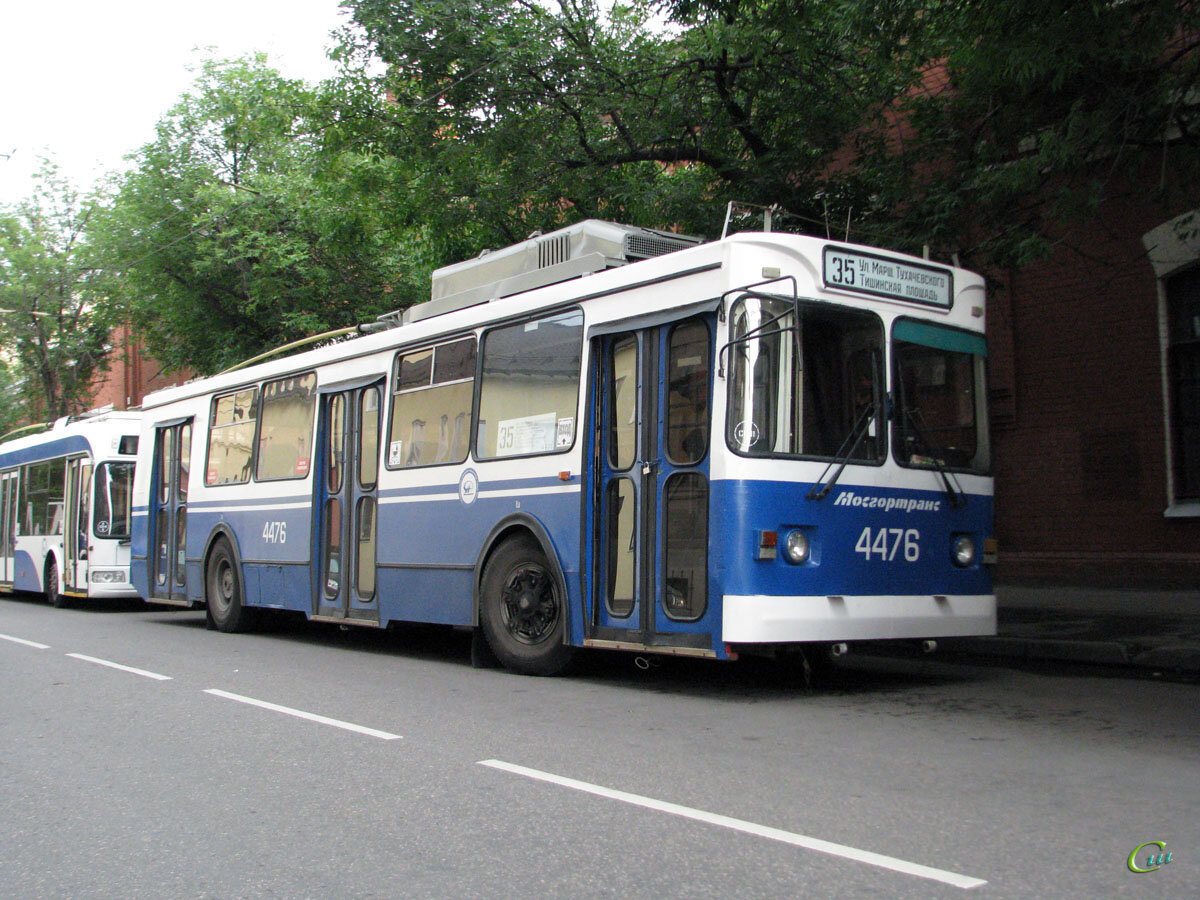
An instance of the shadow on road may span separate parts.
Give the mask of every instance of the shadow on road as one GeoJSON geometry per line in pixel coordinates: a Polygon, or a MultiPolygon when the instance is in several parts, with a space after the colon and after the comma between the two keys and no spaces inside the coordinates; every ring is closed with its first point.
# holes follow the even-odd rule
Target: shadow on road
{"type": "MultiPolygon", "coordinates": [[[[939,685],[968,683],[997,677],[991,669],[926,664],[922,661],[851,656],[809,668],[798,657],[785,662],[752,657],[726,662],[612,651],[581,650],[565,677],[605,687],[632,688],[657,693],[746,702],[810,695],[829,696],[889,693],[939,685]]],[[[295,642],[358,653],[394,656],[465,668],[471,667],[471,633],[446,626],[418,624],[395,624],[385,630],[309,621],[299,613],[271,611],[261,616],[254,630],[243,635],[213,635],[214,640],[256,639],[295,642]]],[[[204,611],[147,603],[139,599],[110,600],[75,598],[64,612],[103,615],[137,613],[143,622],[192,629],[208,628],[204,611]]],[[[33,605],[45,605],[43,595],[25,592],[7,595],[6,600],[33,605]]],[[[496,673],[519,680],[524,676],[496,673]]]]}
{"type": "MultiPolygon", "coordinates": [[[[628,687],[657,693],[742,701],[749,697],[766,699],[807,694],[844,695],[905,691],[913,688],[995,679],[992,670],[926,665],[922,661],[847,657],[845,662],[831,663],[807,670],[798,658],[787,662],[751,657],[725,662],[626,652],[588,650],[580,652],[564,677],[610,687],[628,687]]],[[[419,624],[395,624],[386,630],[308,621],[302,614],[273,612],[262,617],[252,635],[259,639],[288,641],[354,652],[396,656],[466,668],[471,667],[471,633],[446,626],[419,624]]],[[[150,606],[151,619],[158,623],[190,628],[206,628],[204,612],[150,606]]],[[[214,635],[214,639],[239,639],[240,635],[214,635]]],[[[516,679],[525,677],[498,673],[516,679]]]]}

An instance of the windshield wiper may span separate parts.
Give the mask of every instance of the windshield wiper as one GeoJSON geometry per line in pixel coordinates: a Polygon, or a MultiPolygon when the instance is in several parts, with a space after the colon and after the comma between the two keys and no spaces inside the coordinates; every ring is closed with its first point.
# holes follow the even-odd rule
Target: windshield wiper
{"type": "MultiPolygon", "coordinates": [[[[911,409],[905,407],[903,413],[904,427],[907,432],[911,427],[911,433],[917,438],[918,446],[923,453],[922,462],[930,462],[941,478],[944,490],[952,507],[956,507],[967,504],[967,496],[957,481],[945,466],[943,462],[937,455],[930,442],[921,430],[911,409]]],[[[912,462],[913,458],[910,454],[908,461],[912,462]]]]}
{"type": "Polygon", "coordinates": [[[880,401],[876,399],[872,401],[865,407],[836,454],[806,496],[809,500],[822,500],[828,495],[837,482],[850,460],[854,458],[860,445],[869,432],[871,424],[875,421],[880,401]],[[827,483],[823,483],[831,468],[836,465],[839,467],[827,483]]]}

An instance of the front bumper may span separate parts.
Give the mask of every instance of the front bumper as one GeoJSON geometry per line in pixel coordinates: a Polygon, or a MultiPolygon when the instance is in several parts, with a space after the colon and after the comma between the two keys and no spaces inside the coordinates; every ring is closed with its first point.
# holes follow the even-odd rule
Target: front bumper
{"type": "Polygon", "coordinates": [[[722,639],[727,643],[757,644],[982,636],[996,634],[996,602],[994,594],[980,595],[854,596],[792,596],[724,595],[722,639]]]}

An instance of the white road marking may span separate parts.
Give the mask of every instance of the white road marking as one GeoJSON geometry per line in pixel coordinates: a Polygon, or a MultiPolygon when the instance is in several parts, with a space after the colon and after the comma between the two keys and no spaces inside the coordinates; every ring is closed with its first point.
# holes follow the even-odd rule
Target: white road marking
{"type": "Polygon", "coordinates": [[[930,867],[884,855],[726,816],[609,788],[497,760],[478,761],[481,765],[641,807],[701,822],[718,826],[909,875],[937,881],[963,889],[975,888],[987,884],[984,880],[930,867]]]}
{"type": "Polygon", "coordinates": [[[217,689],[207,689],[203,692],[216,696],[307,720],[374,737],[384,740],[399,740],[403,736],[331,718],[217,689]]]}
{"type": "Polygon", "coordinates": [[[0,639],[6,640],[12,642],[38,649],[50,649],[49,645],[47,645],[13,636],[2,634],[0,634],[0,639]]]}
{"type": "Polygon", "coordinates": [[[66,653],[68,657],[104,666],[159,681],[173,680],[171,677],[152,672],[97,658],[76,653],[66,653]]]}

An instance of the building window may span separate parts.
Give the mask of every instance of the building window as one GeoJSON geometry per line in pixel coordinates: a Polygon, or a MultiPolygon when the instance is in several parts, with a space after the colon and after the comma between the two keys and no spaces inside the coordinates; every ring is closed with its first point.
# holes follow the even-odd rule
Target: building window
{"type": "Polygon", "coordinates": [[[1167,367],[1175,502],[1200,502],[1200,267],[1194,267],[1164,280],[1167,320],[1167,367]]]}

